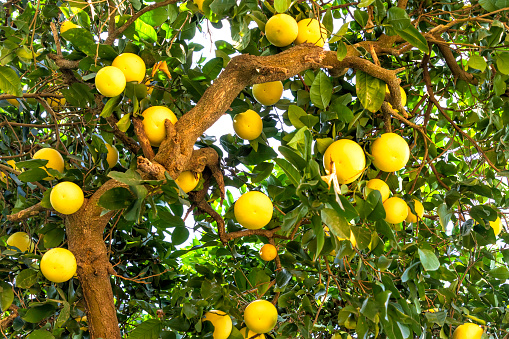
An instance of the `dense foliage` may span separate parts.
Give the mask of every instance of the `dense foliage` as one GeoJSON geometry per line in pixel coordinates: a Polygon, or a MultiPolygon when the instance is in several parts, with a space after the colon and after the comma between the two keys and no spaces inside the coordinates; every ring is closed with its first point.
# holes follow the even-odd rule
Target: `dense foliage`
{"type": "Polygon", "coordinates": [[[7,338],[99,338],[103,327],[120,328],[121,338],[212,338],[212,325],[199,321],[207,310],[218,309],[229,313],[235,324],[230,338],[240,338],[244,308],[254,299],[266,299],[278,305],[278,324],[266,338],[450,338],[455,327],[467,321],[482,325],[488,338],[509,336],[509,268],[505,212],[508,206],[509,102],[506,92],[509,79],[508,22],[509,1],[395,0],[293,2],[286,0],[205,0],[202,5],[174,0],[147,2],[141,0],[76,2],[11,0],[0,4],[0,172],[0,213],[0,329],[7,338]],[[60,181],[71,181],[81,186],[88,201],[101,208],[107,222],[98,232],[106,250],[83,237],[80,247],[72,230],[97,224],[95,218],[71,218],[53,211],[48,197],[53,186],[60,181]],[[265,22],[276,13],[286,13],[298,19],[318,17],[330,34],[324,49],[309,45],[279,48],[270,44],[264,34],[265,22]],[[327,187],[322,154],[333,141],[345,138],[358,142],[366,153],[367,166],[361,177],[350,184],[327,187]],[[129,83],[121,96],[105,99],[94,87],[95,74],[120,54],[137,53],[146,63],[148,85],[129,83]],[[263,230],[242,233],[233,211],[235,199],[251,189],[265,192],[274,204],[273,218],[263,230]],[[151,155],[137,126],[144,108],[155,105],[168,106],[178,117],[175,134],[151,155]],[[414,210],[413,198],[423,202],[424,216],[415,223],[387,224],[380,194],[365,190],[367,180],[379,177],[414,210]],[[373,141],[386,131],[401,135],[411,148],[410,160],[403,169],[390,173],[377,171],[370,154],[373,141]],[[249,143],[235,135],[207,135],[203,132],[224,113],[232,117],[251,108],[263,117],[263,134],[249,143]],[[78,276],[64,283],[50,283],[39,270],[41,254],[54,247],[67,247],[78,256],[78,276]],[[285,97],[273,106],[262,106],[253,99],[251,84],[282,79],[285,97]],[[65,159],[65,172],[50,171],[54,178],[48,182],[43,160],[32,160],[33,153],[44,147],[55,148],[65,159]],[[28,233],[37,244],[34,252],[20,252],[5,244],[10,235],[21,230],[28,233]],[[203,174],[198,187],[187,195],[173,181],[185,168],[203,174]],[[271,242],[279,248],[277,260],[264,262],[257,253],[262,245],[271,242]],[[88,290],[103,296],[110,280],[113,294],[102,306],[85,298],[88,290]],[[106,142],[120,151],[119,163],[109,169],[106,142]],[[198,150],[220,155],[216,163],[193,161],[198,150]],[[171,144],[194,133],[201,136],[187,148],[171,144]],[[216,38],[211,52],[195,41],[211,30],[206,39],[216,38]],[[119,322],[99,316],[109,302],[119,322]],[[489,224],[500,217],[505,228],[497,237],[489,224]],[[59,33],[59,26],[66,19],[81,27],[59,33]],[[106,284],[89,284],[94,275],[106,275],[106,284]],[[165,167],[167,173],[150,172],[154,164],[165,167]],[[406,105],[397,90],[401,84],[408,97],[406,105]],[[169,70],[156,70],[163,60],[169,70]],[[357,246],[346,239],[352,231],[357,246]],[[231,40],[220,36],[229,30],[231,40]],[[16,169],[6,161],[15,159],[16,169]]]}

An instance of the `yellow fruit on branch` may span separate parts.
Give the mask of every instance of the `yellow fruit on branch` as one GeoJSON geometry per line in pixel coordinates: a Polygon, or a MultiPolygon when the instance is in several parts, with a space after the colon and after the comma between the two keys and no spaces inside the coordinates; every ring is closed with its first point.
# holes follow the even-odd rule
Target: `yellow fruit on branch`
{"type": "Polygon", "coordinates": [[[106,147],[108,151],[106,160],[109,166],[109,168],[113,168],[117,163],[118,162],[119,154],[118,149],[113,146],[107,143],[105,143],[106,147]]]}
{"type": "Polygon", "coordinates": [[[191,171],[183,171],[178,177],[175,181],[180,188],[186,193],[190,192],[191,191],[197,186],[199,182],[201,177],[201,173],[195,173],[191,171]]]}
{"type": "Polygon", "coordinates": [[[382,198],[382,202],[386,201],[389,197],[391,192],[389,187],[383,180],[374,178],[368,181],[366,185],[366,195],[367,195],[373,190],[378,190],[381,194],[382,198]]]}
{"type": "Polygon", "coordinates": [[[173,112],[169,108],[162,106],[153,106],[148,108],[142,113],[143,118],[143,125],[145,133],[152,146],[158,147],[161,143],[166,137],[165,119],[167,119],[173,124],[177,123],[177,118],[173,112]]]}
{"type": "Polygon", "coordinates": [[[273,45],[279,47],[284,47],[289,45],[297,38],[299,29],[296,20],[288,14],[278,14],[271,17],[267,22],[265,26],[265,34],[269,42],[273,45]]]}
{"type": "Polygon", "coordinates": [[[7,245],[10,246],[14,247],[18,249],[22,252],[26,252],[27,251],[32,252],[34,248],[34,244],[28,234],[24,232],[16,232],[9,236],[7,240],[7,245]]]}
{"type": "Polygon", "coordinates": [[[456,328],[453,334],[453,335],[452,339],[481,339],[481,338],[483,334],[483,330],[479,325],[471,323],[464,323],[456,328]]]}
{"type": "Polygon", "coordinates": [[[202,320],[203,322],[207,321],[211,322],[214,327],[213,338],[216,339],[227,339],[230,335],[233,328],[232,321],[229,315],[222,311],[218,310],[211,310],[213,311],[206,312],[202,320]]]}
{"type": "Polygon", "coordinates": [[[392,224],[396,224],[400,223],[406,219],[408,215],[408,206],[404,200],[398,197],[392,197],[387,199],[383,204],[386,214],[385,221],[392,224]]]}
{"type": "Polygon", "coordinates": [[[348,139],[341,139],[331,144],[327,149],[324,154],[323,162],[325,171],[328,174],[334,172],[332,168],[333,164],[335,167],[335,171],[339,184],[347,184],[352,182],[358,178],[363,172],[365,168],[365,155],[363,150],[360,145],[353,141],[348,139]]]}
{"type": "Polygon", "coordinates": [[[283,92],[283,85],[281,81],[276,81],[272,82],[268,82],[259,84],[254,84],[253,87],[252,92],[255,99],[257,101],[261,104],[267,106],[273,105],[277,103],[281,97],[283,92]]]}
{"type": "MultiPolygon", "coordinates": [[[[64,170],[64,161],[62,155],[57,151],[51,148],[43,148],[36,152],[32,158],[35,159],[39,159],[48,160],[47,164],[44,167],[48,169],[52,169],[56,170],[62,174],[64,170]]],[[[54,179],[53,175],[44,179],[46,180],[50,180],[54,179]]]]}
{"type": "Polygon", "coordinates": [[[274,328],[277,323],[278,314],[276,308],[273,304],[268,301],[264,300],[255,300],[249,304],[246,308],[244,312],[244,321],[248,329],[256,333],[268,333],[274,328]]]}
{"type": "Polygon", "coordinates": [[[77,25],[70,21],[66,20],[60,26],[60,32],[63,33],[71,29],[79,28],[81,27],[77,25]]]}
{"type": "Polygon", "coordinates": [[[502,226],[501,218],[500,217],[496,217],[498,218],[494,221],[490,221],[489,223],[492,228],[496,237],[497,236],[501,233],[503,227],[502,226]]]}
{"type": "Polygon", "coordinates": [[[136,81],[134,82],[142,83],[145,76],[146,71],[146,67],[145,63],[142,58],[137,55],[133,53],[122,53],[113,60],[112,66],[119,68],[124,74],[127,82],[136,81]]]}
{"type": "Polygon", "coordinates": [[[95,79],[95,85],[97,89],[103,96],[108,97],[114,97],[120,95],[124,90],[126,86],[126,79],[124,74],[119,68],[112,66],[107,66],[100,69],[97,73],[95,79]]]}
{"type": "Polygon", "coordinates": [[[263,123],[261,118],[258,113],[250,109],[246,111],[238,114],[234,117],[233,122],[233,127],[237,135],[241,138],[247,140],[253,140],[257,138],[262,133],[263,127],[263,123]]]}
{"type": "Polygon", "coordinates": [[[251,191],[242,195],[236,202],[234,206],[234,214],[237,222],[247,229],[260,229],[269,223],[272,218],[273,210],[273,206],[271,200],[264,193],[256,191],[251,191]]]}
{"type": "Polygon", "coordinates": [[[18,108],[20,105],[19,101],[17,99],[13,98],[9,99],[6,99],[7,102],[12,105],[18,108]]]}
{"type": "MultiPolygon", "coordinates": [[[[4,172],[0,170],[0,181],[7,183],[8,173],[4,173],[4,172]]],[[[20,171],[19,170],[16,165],[14,160],[8,160],[7,163],[9,166],[18,171],[20,171]]]]}
{"type": "Polygon", "coordinates": [[[265,261],[270,261],[275,259],[277,255],[277,249],[274,245],[270,244],[265,244],[260,250],[260,257],[265,261]]]}
{"type": "Polygon", "coordinates": [[[264,339],[266,338],[264,334],[259,334],[249,330],[246,326],[239,331],[243,336],[244,339],[249,339],[253,338],[257,339],[264,339]],[[256,338],[255,337],[256,335],[256,338]]]}
{"type": "Polygon", "coordinates": [[[406,219],[406,222],[410,223],[414,223],[416,222],[423,217],[424,213],[424,209],[423,204],[419,201],[415,199],[414,200],[414,208],[417,215],[413,214],[410,208],[410,206],[408,206],[408,215],[406,219]]]}
{"type": "Polygon", "coordinates": [[[193,3],[197,6],[200,11],[203,11],[203,6],[204,0],[193,0],[193,3]]]}
{"type": "MultiPolygon", "coordinates": [[[[407,101],[407,96],[405,91],[400,85],[401,100],[402,106],[405,106],[407,101]]],[[[388,85],[386,85],[386,93],[389,94],[390,94],[390,91],[388,85]]],[[[392,106],[389,102],[389,105],[392,109],[392,106]]]]}
{"type": "Polygon", "coordinates": [[[80,209],[84,202],[84,195],[82,190],[79,186],[72,182],[62,182],[54,186],[50,194],[50,202],[53,208],[58,212],[67,215],[72,214],[76,212],[80,209]]]}
{"type": "Polygon", "coordinates": [[[391,172],[397,171],[405,167],[409,159],[410,151],[408,144],[402,137],[394,133],[384,133],[372,143],[372,156],[374,157],[373,164],[382,171],[391,172]]]}
{"type": "Polygon", "coordinates": [[[72,252],[66,249],[62,248],[53,248],[46,252],[43,256],[40,262],[40,268],[43,275],[50,281],[57,283],[65,282],[72,278],[76,272],[77,266],[76,259],[72,252]]]}
{"type": "Polygon", "coordinates": [[[315,44],[316,46],[323,47],[327,38],[328,34],[325,28],[318,20],[309,18],[308,19],[304,19],[298,22],[298,33],[297,37],[295,41],[296,44],[309,43],[315,44]]]}
{"type": "MultiPolygon", "coordinates": [[[[59,98],[54,97],[50,97],[45,100],[50,104],[50,106],[54,109],[55,109],[65,105],[66,101],[65,97],[59,98]]],[[[62,94],[60,93],[54,93],[60,95],[62,94]]]]}

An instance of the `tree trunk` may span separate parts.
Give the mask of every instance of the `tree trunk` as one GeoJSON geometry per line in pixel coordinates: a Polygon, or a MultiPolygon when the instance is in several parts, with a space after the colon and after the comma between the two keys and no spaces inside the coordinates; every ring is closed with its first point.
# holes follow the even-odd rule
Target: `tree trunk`
{"type": "Polygon", "coordinates": [[[66,229],[68,240],[68,248],[75,255],[77,262],[77,272],[82,288],[87,308],[86,312],[91,338],[116,339],[121,339],[110,278],[112,270],[108,257],[106,245],[103,239],[103,234],[105,227],[111,219],[113,212],[100,216],[102,209],[97,203],[100,196],[107,190],[120,185],[116,182],[111,180],[102,186],[90,199],[86,200],[82,208],[77,212],[66,217],[66,229]]]}

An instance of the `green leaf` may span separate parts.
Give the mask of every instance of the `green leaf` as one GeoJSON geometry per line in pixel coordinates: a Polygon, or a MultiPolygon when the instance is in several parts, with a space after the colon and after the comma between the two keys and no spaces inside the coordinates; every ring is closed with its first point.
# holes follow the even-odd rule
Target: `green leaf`
{"type": "Polygon", "coordinates": [[[163,325],[161,321],[157,319],[149,319],[140,324],[128,335],[127,339],[158,339],[160,335],[163,325]]]}
{"type": "Polygon", "coordinates": [[[334,141],[332,138],[317,138],[316,141],[317,148],[320,153],[323,154],[324,154],[326,150],[334,141]]]}
{"type": "Polygon", "coordinates": [[[372,4],[375,0],[363,0],[359,2],[357,6],[360,8],[367,7],[372,4]]]}
{"type": "Polygon", "coordinates": [[[437,211],[439,218],[439,220],[443,230],[445,231],[448,224],[453,214],[447,207],[447,205],[445,203],[440,205],[437,211]]]}
{"type": "Polygon", "coordinates": [[[109,190],[102,194],[99,200],[99,205],[109,210],[118,210],[123,209],[129,207],[134,200],[136,200],[133,194],[129,189],[122,187],[116,187],[109,190]]]}
{"type": "Polygon", "coordinates": [[[291,163],[297,168],[304,168],[308,165],[306,161],[298,154],[291,148],[284,146],[279,146],[278,150],[285,158],[287,160],[291,163]]]}
{"type": "Polygon", "coordinates": [[[36,281],[37,283],[37,271],[36,271],[32,269],[24,269],[17,275],[16,280],[16,287],[23,288],[30,288],[36,281]]]}
{"type": "Polygon", "coordinates": [[[7,310],[10,306],[14,300],[14,295],[13,290],[11,285],[5,282],[0,282],[0,310],[3,312],[7,310]]]}
{"type": "Polygon", "coordinates": [[[396,30],[397,34],[399,35],[408,42],[415,47],[416,47],[424,53],[429,55],[429,49],[427,40],[424,37],[414,26],[410,25],[403,30],[396,30]]]}
{"type": "Polygon", "coordinates": [[[43,241],[45,248],[51,248],[59,246],[63,241],[65,237],[65,233],[64,229],[60,228],[54,228],[54,229],[44,234],[43,241]]]}
{"type": "Polygon", "coordinates": [[[117,107],[121,100],[121,96],[119,95],[120,96],[113,97],[108,100],[103,109],[100,115],[101,117],[108,118],[113,112],[116,107],[117,109],[117,107]]]}
{"type": "Polygon", "coordinates": [[[214,0],[210,5],[210,7],[211,11],[220,16],[224,13],[230,9],[236,4],[236,0],[214,0]]]}
{"type": "Polygon", "coordinates": [[[28,310],[24,316],[22,316],[22,319],[30,323],[37,323],[45,319],[54,314],[54,313],[56,309],[52,304],[46,303],[47,304],[38,305],[33,307],[28,310]]]}
{"type": "Polygon", "coordinates": [[[483,205],[475,205],[477,206],[473,206],[470,210],[470,216],[479,223],[484,224],[483,218],[489,221],[495,221],[497,217],[497,213],[494,209],[489,206],[483,205]]]}
{"type": "Polygon", "coordinates": [[[479,0],[478,2],[481,7],[487,11],[490,12],[492,12],[498,9],[493,0],[479,0]]]}
{"type": "Polygon", "coordinates": [[[397,7],[391,7],[387,12],[387,14],[388,22],[392,25],[394,29],[399,31],[404,30],[408,27],[410,26],[411,22],[409,17],[405,10],[401,8],[397,7]]]}
{"type": "Polygon", "coordinates": [[[311,86],[310,93],[311,102],[316,106],[323,110],[328,106],[332,95],[332,84],[330,79],[323,71],[319,71],[318,75],[315,78],[311,86]]]}
{"type": "Polygon", "coordinates": [[[509,0],[495,0],[495,4],[498,10],[499,9],[508,8],[509,6],[509,0]]]}
{"type": "Polygon", "coordinates": [[[322,23],[326,30],[327,30],[328,34],[332,32],[333,32],[334,26],[334,22],[331,8],[328,8],[325,14],[322,19],[322,23]]]}
{"type": "Polygon", "coordinates": [[[291,0],[275,0],[274,3],[274,7],[277,13],[282,13],[286,12],[289,8],[291,4],[291,0]]]}
{"type": "Polygon", "coordinates": [[[47,330],[38,329],[40,330],[36,330],[30,333],[26,339],[53,339],[55,338],[52,333],[47,330]]]}
{"type": "MultiPolygon", "coordinates": [[[[487,64],[483,57],[479,55],[472,55],[466,64],[470,67],[481,71],[483,73],[487,66],[487,64]]],[[[497,66],[498,64],[498,59],[497,61],[497,66]]]]}
{"type": "Polygon", "coordinates": [[[160,7],[158,8],[152,9],[152,10],[143,14],[140,18],[143,22],[153,27],[156,27],[162,25],[167,19],[168,21],[168,12],[167,7],[160,7]]]}
{"type": "Polygon", "coordinates": [[[60,311],[59,315],[55,323],[55,327],[57,327],[58,328],[63,326],[70,317],[70,304],[66,301],[63,302],[63,307],[60,311]]]}
{"type": "Polygon", "coordinates": [[[276,284],[278,288],[281,288],[286,286],[290,281],[292,277],[292,275],[289,271],[284,268],[276,274],[276,284]]]}
{"type": "Polygon", "coordinates": [[[425,312],[426,319],[430,322],[437,324],[442,327],[445,323],[447,316],[447,311],[438,311],[436,312],[425,312]]]}
{"type": "Polygon", "coordinates": [[[364,108],[372,112],[375,112],[379,110],[385,98],[385,90],[386,84],[381,80],[361,71],[357,71],[356,80],[356,88],[357,94],[364,108]]]}
{"type": "Polygon", "coordinates": [[[203,73],[209,80],[213,80],[217,78],[217,77],[220,73],[223,67],[223,59],[221,58],[213,58],[204,65],[202,71],[203,73]]]}
{"type": "Polygon", "coordinates": [[[493,85],[494,90],[496,95],[499,96],[500,96],[505,93],[506,89],[507,89],[507,85],[502,76],[500,76],[502,75],[497,73],[494,78],[493,85]]]}
{"type": "Polygon", "coordinates": [[[350,226],[348,222],[344,217],[339,215],[334,209],[325,208],[321,210],[321,217],[324,224],[328,226],[329,230],[336,236],[345,239],[350,239],[350,226]]]}
{"type": "Polygon", "coordinates": [[[153,43],[157,41],[157,33],[153,27],[151,25],[147,24],[139,18],[135,21],[134,25],[136,33],[140,38],[146,41],[153,43]]]}
{"type": "Polygon", "coordinates": [[[130,169],[124,173],[120,172],[112,171],[107,174],[111,178],[121,182],[129,186],[133,186],[142,184],[142,180],[140,174],[135,171],[135,170],[130,169]]]}
{"type": "Polygon", "coordinates": [[[339,42],[337,48],[337,57],[338,61],[343,61],[346,56],[348,51],[347,49],[347,45],[343,42],[339,42]]]}
{"type": "Polygon", "coordinates": [[[48,177],[48,173],[43,169],[39,168],[35,168],[24,172],[18,175],[18,179],[23,182],[34,182],[42,180],[48,177]]]}
{"type": "Polygon", "coordinates": [[[300,119],[302,117],[306,116],[307,114],[301,107],[294,105],[290,105],[288,108],[288,117],[290,121],[295,128],[299,129],[306,126],[300,119]]]}
{"type": "Polygon", "coordinates": [[[180,227],[175,227],[174,231],[172,233],[172,244],[175,245],[179,245],[185,242],[189,237],[189,231],[186,227],[182,227],[178,226],[180,227]]]}
{"type": "Polygon", "coordinates": [[[367,25],[369,18],[369,14],[365,11],[358,9],[354,11],[354,18],[361,27],[365,27],[367,25]]]}
{"type": "Polygon", "coordinates": [[[127,131],[131,124],[131,120],[130,119],[131,115],[129,112],[128,114],[124,114],[124,115],[116,124],[120,131],[125,132],[127,131]]]}
{"type": "Polygon", "coordinates": [[[421,262],[423,266],[426,271],[433,271],[437,270],[440,266],[440,263],[434,252],[430,250],[426,249],[419,249],[418,251],[421,262]]]}
{"type": "Polygon", "coordinates": [[[20,79],[17,74],[12,68],[5,66],[0,66],[0,90],[6,94],[9,94],[21,97],[23,94],[20,79]]]}
{"type": "Polygon", "coordinates": [[[494,268],[489,271],[488,272],[489,275],[496,279],[498,279],[504,281],[508,279],[509,279],[509,270],[504,266],[501,266],[494,268]]]}
{"type": "Polygon", "coordinates": [[[301,176],[299,172],[291,163],[284,159],[278,158],[274,159],[274,160],[281,168],[285,173],[293,185],[297,187],[299,184],[301,180],[301,176]]]}

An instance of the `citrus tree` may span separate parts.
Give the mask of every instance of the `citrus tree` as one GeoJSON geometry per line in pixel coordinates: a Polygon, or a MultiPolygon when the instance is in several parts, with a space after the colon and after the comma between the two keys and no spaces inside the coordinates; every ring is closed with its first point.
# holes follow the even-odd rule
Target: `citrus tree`
{"type": "Polygon", "coordinates": [[[0,331],[7,338],[217,338],[453,338],[508,338],[509,254],[506,231],[509,101],[506,93],[509,77],[508,24],[509,0],[346,1],[230,0],[160,1],[13,0],[0,4],[0,193],[1,222],[0,245],[0,331]],[[230,123],[236,133],[206,134],[221,117],[217,132],[230,123]]]}

